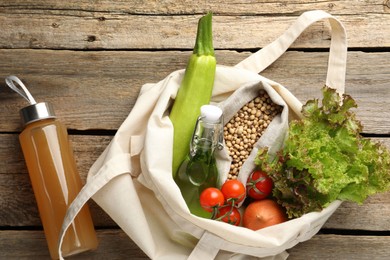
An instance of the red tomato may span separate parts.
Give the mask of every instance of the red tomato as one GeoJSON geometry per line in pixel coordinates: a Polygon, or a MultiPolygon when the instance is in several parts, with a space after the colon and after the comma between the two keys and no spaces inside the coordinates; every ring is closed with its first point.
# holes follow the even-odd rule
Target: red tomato
{"type": "Polygon", "coordinates": [[[216,188],[212,187],[208,188],[207,188],[201,193],[200,198],[200,204],[202,208],[209,212],[213,212],[213,209],[219,207],[223,205],[225,200],[224,196],[220,190],[216,188]]]}
{"type": "Polygon", "coordinates": [[[273,185],[273,181],[265,172],[257,170],[250,175],[247,181],[246,187],[247,189],[248,196],[256,200],[260,200],[266,198],[272,191],[273,185]]]}
{"type": "Polygon", "coordinates": [[[241,219],[241,215],[237,208],[231,205],[226,205],[220,208],[219,207],[218,213],[216,217],[217,220],[220,220],[229,224],[236,225],[237,227],[240,223],[241,219]]]}
{"type": "Polygon", "coordinates": [[[222,185],[221,190],[227,203],[237,205],[237,204],[245,199],[246,192],[245,187],[239,180],[228,180],[222,185]]]}
{"type": "Polygon", "coordinates": [[[254,230],[258,230],[266,227],[281,223],[287,220],[285,212],[281,207],[281,206],[274,201],[269,199],[263,199],[265,200],[260,200],[252,202],[248,206],[245,210],[243,216],[243,226],[250,229],[254,230]]]}

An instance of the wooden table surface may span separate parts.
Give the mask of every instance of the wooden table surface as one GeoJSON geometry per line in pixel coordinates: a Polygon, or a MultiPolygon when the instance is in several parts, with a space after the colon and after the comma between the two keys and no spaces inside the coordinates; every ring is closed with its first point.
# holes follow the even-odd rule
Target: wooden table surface
{"type": "MultiPolygon", "coordinates": [[[[0,248],[0,259],[48,259],[49,255],[35,201],[18,139],[21,128],[18,110],[27,103],[5,86],[4,78],[11,74],[19,76],[29,87],[36,99],[53,103],[59,116],[68,127],[80,172],[84,181],[90,167],[107,145],[135,103],[140,88],[143,84],[159,81],[175,70],[184,68],[193,48],[198,18],[208,10],[213,11],[214,44],[218,64],[233,65],[276,38],[304,11],[318,9],[327,11],[339,18],[347,28],[349,49],[346,86],[346,91],[358,101],[357,116],[364,126],[363,136],[384,142],[390,148],[390,0],[300,1],[242,1],[238,0],[200,1],[106,1],[73,0],[61,1],[35,0],[0,1],[0,248]]],[[[372,196],[362,206],[345,202],[328,221],[320,232],[310,240],[288,250],[291,259],[390,259],[390,193],[372,196]]],[[[328,24],[319,22],[301,36],[284,56],[261,74],[284,85],[303,102],[311,98],[320,96],[320,89],[324,83],[330,38],[328,24]]],[[[94,202],[89,201],[100,244],[97,250],[72,259],[130,259],[147,257],[94,202]]]]}

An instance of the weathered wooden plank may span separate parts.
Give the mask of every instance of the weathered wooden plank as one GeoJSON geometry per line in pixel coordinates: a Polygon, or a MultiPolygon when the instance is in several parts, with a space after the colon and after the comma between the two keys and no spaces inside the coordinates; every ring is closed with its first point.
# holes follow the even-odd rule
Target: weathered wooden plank
{"type": "Polygon", "coordinates": [[[234,0],[218,1],[211,1],[199,3],[191,0],[186,0],[172,1],[168,0],[160,1],[153,0],[140,2],[135,0],[119,1],[101,0],[98,4],[85,0],[58,1],[42,0],[15,0],[11,2],[5,1],[0,1],[1,5],[4,9],[4,12],[13,12],[26,13],[26,12],[59,14],[75,12],[79,13],[86,12],[108,12],[134,14],[162,14],[166,15],[189,14],[198,14],[211,10],[216,14],[236,15],[277,14],[293,14],[308,10],[319,9],[334,13],[341,14],[378,13],[387,12],[386,8],[390,8],[387,1],[370,0],[366,1],[353,0],[335,1],[321,1],[299,0],[293,0],[286,3],[282,1],[245,1],[239,2],[234,0]]]}
{"type": "MultiPolygon", "coordinates": [[[[0,48],[33,48],[58,49],[192,49],[195,39],[197,24],[200,15],[176,15],[172,16],[162,15],[131,15],[121,12],[86,12],[79,10],[60,9],[55,12],[43,9],[36,13],[30,10],[24,11],[6,8],[7,12],[0,13],[0,22],[2,30],[0,37],[0,48]]],[[[213,19],[214,47],[220,49],[248,49],[262,47],[274,40],[288,28],[302,11],[296,11],[296,14],[248,15],[243,16],[231,15],[215,15],[213,19]],[[268,30],[271,25],[273,30],[268,30]]],[[[390,38],[385,36],[390,34],[390,20],[387,13],[380,11],[353,15],[349,14],[337,16],[344,24],[348,32],[349,47],[373,48],[390,46],[390,38]]],[[[329,48],[330,36],[328,23],[318,21],[294,43],[293,48],[329,48]]],[[[249,4],[245,8],[252,10],[249,4]]]]}
{"type": "MultiPolygon", "coordinates": [[[[0,259],[50,259],[43,231],[6,231],[2,230],[0,233],[0,259]]],[[[97,230],[97,234],[99,243],[97,250],[87,252],[71,257],[67,257],[67,259],[145,259],[149,259],[139,248],[124,232],[119,229],[114,229],[112,230],[97,230]]]]}
{"type": "Polygon", "coordinates": [[[361,205],[354,203],[348,202],[344,202],[329,219],[324,226],[324,228],[337,229],[365,230],[386,231],[390,231],[390,218],[386,212],[390,212],[390,192],[378,195],[374,195],[370,197],[361,205]],[[379,221],[381,224],[379,227],[375,222],[379,221]]]}
{"type": "MultiPolygon", "coordinates": [[[[56,112],[64,121],[69,128],[82,130],[89,129],[105,129],[116,130],[127,116],[135,102],[140,88],[143,84],[160,81],[173,71],[185,68],[190,52],[167,51],[159,52],[125,51],[109,51],[95,52],[36,50],[4,50],[0,51],[0,79],[12,74],[20,76],[37,100],[52,102],[57,108],[56,112]]],[[[357,52],[350,52],[348,57],[347,80],[346,84],[347,92],[357,100],[359,107],[356,111],[365,128],[366,133],[388,134],[390,127],[390,92],[388,86],[390,79],[390,73],[388,69],[390,64],[390,53],[386,52],[371,53],[357,52]]],[[[328,54],[319,52],[301,52],[289,51],[262,74],[284,85],[303,102],[311,98],[320,96],[320,88],[324,85],[328,54]]],[[[0,125],[0,132],[20,131],[21,127],[17,110],[26,105],[25,100],[20,98],[0,82],[1,89],[0,98],[0,117],[3,121],[0,125]]],[[[246,52],[224,51],[216,51],[218,64],[233,65],[247,57],[250,53],[246,52]]]]}
{"type": "MultiPolygon", "coordinates": [[[[336,235],[323,235],[319,234],[314,236],[311,240],[301,243],[289,250],[289,260],[302,259],[302,255],[307,259],[354,259],[358,260],[369,259],[388,259],[389,255],[388,247],[390,240],[390,236],[358,236],[336,235]]],[[[47,248],[43,232],[41,231],[0,231],[0,258],[9,259],[49,259],[47,248]]],[[[119,230],[97,230],[99,245],[95,251],[87,252],[68,259],[148,259],[148,257],[141,251],[137,245],[128,238],[124,232],[119,230]]]]}
{"type": "Polygon", "coordinates": [[[390,236],[356,236],[334,235],[316,235],[310,240],[299,244],[295,247],[289,250],[288,251],[290,255],[289,260],[308,259],[345,259],[343,260],[352,259],[356,260],[371,259],[389,259],[389,250],[390,236]]]}
{"type": "MultiPolygon", "coordinates": [[[[27,172],[19,146],[16,134],[0,134],[0,226],[41,226],[40,221],[29,179],[27,172]]],[[[333,216],[329,220],[325,226],[326,228],[345,229],[382,230],[390,230],[390,193],[370,197],[362,206],[352,203],[343,203],[333,216]]],[[[81,176],[84,181],[89,168],[106,147],[111,139],[109,136],[79,136],[70,135],[74,148],[75,156],[81,176]]],[[[115,226],[115,224],[92,200],[90,204],[95,224],[99,226],[115,226]]],[[[374,140],[381,141],[390,148],[390,138],[383,138],[374,140]]]]}

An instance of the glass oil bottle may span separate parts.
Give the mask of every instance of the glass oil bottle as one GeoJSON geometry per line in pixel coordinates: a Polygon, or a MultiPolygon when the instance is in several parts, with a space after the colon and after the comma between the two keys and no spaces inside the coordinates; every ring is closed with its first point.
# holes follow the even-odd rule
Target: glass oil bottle
{"type": "Polygon", "coordinates": [[[211,213],[204,210],[200,205],[199,198],[202,191],[209,187],[217,187],[219,179],[219,175],[214,154],[215,149],[223,149],[223,133],[222,110],[216,106],[210,105],[205,105],[201,107],[201,114],[197,121],[190,146],[190,152],[180,166],[176,175],[175,180],[180,189],[184,199],[191,213],[198,216],[206,218],[211,218],[211,213]]]}

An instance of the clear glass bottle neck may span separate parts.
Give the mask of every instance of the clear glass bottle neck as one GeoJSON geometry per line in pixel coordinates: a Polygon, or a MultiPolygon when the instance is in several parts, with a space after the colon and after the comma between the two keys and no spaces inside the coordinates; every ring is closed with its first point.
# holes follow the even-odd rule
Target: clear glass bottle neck
{"type": "Polygon", "coordinates": [[[213,123],[209,123],[202,120],[202,118],[199,118],[196,125],[192,139],[190,153],[193,158],[197,152],[204,151],[211,151],[210,155],[214,152],[215,148],[222,149],[223,145],[222,139],[223,137],[223,126],[222,122],[213,123]]]}

